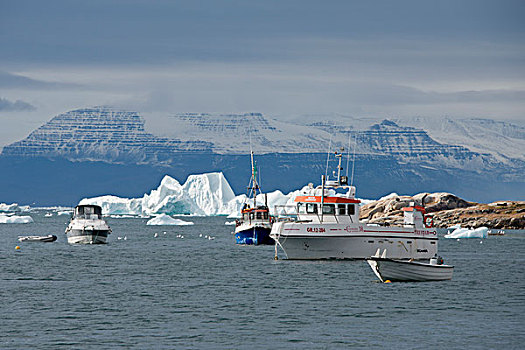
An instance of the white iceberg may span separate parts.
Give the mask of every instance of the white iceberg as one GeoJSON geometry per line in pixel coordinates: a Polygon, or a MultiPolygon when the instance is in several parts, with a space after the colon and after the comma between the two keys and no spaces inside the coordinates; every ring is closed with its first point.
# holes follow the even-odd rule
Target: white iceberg
{"type": "Polygon", "coordinates": [[[474,229],[462,228],[460,227],[455,229],[452,233],[445,235],[444,238],[455,238],[453,239],[462,238],[487,238],[488,234],[488,228],[486,227],[481,227],[474,229]]]}
{"type": "MultiPolygon", "coordinates": [[[[165,175],[158,188],[140,198],[125,198],[109,195],[82,199],[79,204],[92,204],[101,206],[104,215],[131,215],[143,217],[155,216],[159,214],[203,216],[225,215],[229,218],[239,218],[243,203],[253,201],[244,194],[236,196],[222,172],[216,172],[197,175],[190,175],[182,186],[175,178],[165,175]]],[[[285,194],[278,190],[257,196],[257,204],[267,203],[271,213],[275,215],[275,206],[293,206],[295,197],[299,195],[319,195],[320,191],[306,186],[301,189],[285,194]]],[[[331,195],[338,195],[331,189],[331,195]]]]}
{"type": "Polygon", "coordinates": [[[161,214],[149,220],[146,224],[147,225],[175,225],[179,226],[192,225],[195,223],[191,222],[185,221],[178,219],[172,218],[172,217],[166,214],[161,214]]]}
{"type": "Polygon", "coordinates": [[[82,199],[79,204],[90,204],[101,205],[104,215],[128,215],[149,216],[158,214],[181,215],[198,215],[202,216],[219,215],[227,215],[231,213],[229,204],[236,196],[222,173],[208,173],[199,175],[190,175],[182,186],[176,179],[166,175],[162,180],[158,188],[140,198],[122,198],[114,196],[105,196],[82,199]]]}
{"type": "Polygon", "coordinates": [[[30,207],[31,206],[20,206],[16,203],[9,204],[5,203],[0,203],[0,212],[12,212],[29,211],[30,207]]]}
{"type": "Polygon", "coordinates": [[[4,215],[0,215],[0,224],[23,224],[32,223],[34,222],[31,216],[20,216],[14,215],[10,216],[4,215]]]}

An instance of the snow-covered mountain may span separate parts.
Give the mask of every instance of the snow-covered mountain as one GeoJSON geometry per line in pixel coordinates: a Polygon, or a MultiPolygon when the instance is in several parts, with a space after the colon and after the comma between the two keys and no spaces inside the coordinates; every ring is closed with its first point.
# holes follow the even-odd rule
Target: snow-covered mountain
{"type": "Polygon", "coordinates": [[[204,141],[187,141],[173,138],[169,139],[156,136],[146,132],[144,128],[144,118],[135,112],[124,111],[108,107],[96,107],[74,110],[57,116],[31,133],[27,138],[4,147],[2,154],[6,156],[53,157],[64,157],[71,160],[95,160],[111,162],[130,162],[134,163],[163,162],[172,154],[178,152],[195,152],[210,151],[211,144],[204,141]]]}
{"type": "Polygon", "coordinates": [[[508,162],[515,158],[525,162],[525,127],[515,124],[503,121],[479,118],[460,119],[444,118],[413,117],[394,120],[400,125],[407,126],[418,126],[426,131],[430,137],[439,142],[445,144],[450,144],[461,145],[474,152],[491,154],[499,161],[508,162]]]}
{"type": "Polygon", "coordinates": [[[475,122],[446,119],[438,121],[430,119],[385,120],[346,118],[327,120],[320,117],[305,119],[303,124],[285,122],[269,118],[259,113],[225,114],[186,113],[163,117],[152,122],[135,112],[124,111],[108,107],[95,107],[71,111],[57,116],[33,132],[25,139],[4,147],[2,156],[28,156],[63,157],[70,160],[95,160],[119,163],[148,164],[171,163],[178,153],[248,154],[251,147],[257,154],[276,153],[325,153],[330,146],[332,150],[354,149],[354,141],[357,155],[390,155],[402,162],[421,162],[442,166],[473,169],[498,161],[508,163],[514,159],[525,161],[525,129],[511,124],[479,119],[475,122]]]}
{"type": "MultiPolygon", "coordinates": [[[[257,113],[231,114],[189,113],[162,116],[145,115],[109,107],[96,107],[75,110],[56,116],[22,140],[4,147],[0,159],[0,180],[7,185],[0,188],[0,197],[14,201],[21,201],[20,193],[24,192],[31,202],[38,192],[45,201],[53,187],[63,191],[63,201],[49,204],[71,204],[76,194],[65,192],[64,183],[80,188],[76,178],[83,175],[83,193],[118,194],[122,196],[135,196],[144,186],[167,174],[183,179],[193,173],[225,172],[236,193],[242,193],[249,178],[249,150],[253,148],[260,166],[265,190],[292,190],[310,182],[318,183],[320,174],[325,173],[328,148],[333,152],[344,147],[349,160],[355,147],[356,161],[356,181],[366,186],[360,188],[364,196],[375,197],[395,191],[410,193],[429,191],[453,192],[472,200],[519,199],[525,195],[525,126],[485,119],[464,120],[420,118],[396,119],[360,118],[338,115],[316,115],[282,121],[257,113]],[[27,190],[28,184],[34,184],[31,191],[27,190]]],[[[332,162],[327,169],[332,170],[335,166],[332,162]]],[[[352,166],[347,163],[344,172],[352,166]]]]}

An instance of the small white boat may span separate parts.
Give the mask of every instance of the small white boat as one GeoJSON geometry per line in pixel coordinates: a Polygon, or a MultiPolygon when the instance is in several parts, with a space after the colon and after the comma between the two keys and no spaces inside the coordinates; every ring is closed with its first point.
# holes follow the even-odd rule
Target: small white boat
{"type": "Polygon", "coordinates": [[[73,244],[102,244],[106,243],[107,237],[111,232],[109,225],[102,219],[102,207],[95,205],[78,205],[75,209],[72,219],[65,232],[67,237],[68,243],[73,244]]]}
{"type": "Polygon", "coordinates": [[[443,259],[437,256],[430,259],[429,263],[411,260],[403,260],[386,258],[386,249],[380,258],[378,250],[375,256],[366,259],[373,271],[382,282],[389,281],[393,282],[398,281],[410,282],[421,281],[439,281],[452,279],[454,266],[443,264],[443,259]]]}
{"type": "Polygon", "coordinates": [[[45,236],[19,236],[18,239],[21,242],[53,242],[57,240],[57,236],[53,235],[49,235],[45,236]]]}

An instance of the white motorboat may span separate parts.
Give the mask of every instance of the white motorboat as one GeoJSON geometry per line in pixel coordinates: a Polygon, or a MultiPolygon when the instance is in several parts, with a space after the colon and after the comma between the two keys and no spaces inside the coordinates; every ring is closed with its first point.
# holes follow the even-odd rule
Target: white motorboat
{"type": "Polygon", "coordinates": [[[106,243],[107,237],[111,232],[109,225],[102,219],[102,210],[100,206],[94,205],[80,205],[75,208],[71,221],[65,232],[67,236],[68,242],[73,244],[77,243],[86,244],[101,244],[106,243]]]}
{"type": "Polygon", "coordinates": [[[294,199],[295,206],[275,206],[276,219],[270,235],[283,250],[288,259],[364,259],[373,255],[377,249],[387,249],[392,258],[401,259],[431,259],[438,251],[438,236],[431,217],[426,215],[424,207],[412,203],[409,207],[404,208],[404,224],[399,227],[377,225],[359,221],[359,200],[355,198],[356,187],[348,185],[348,177],[340,175],[342,154],[336,152],[339,162],[336,181],[325,180],[325,176],[322,176],[321,185],[315,188],[311,183],[305,191],[294,199]]]}
{"type": "Polygon", "coordinates": [[[392,259],[386,257],[386,249],[380,258],[378,250],[375,256],[366,259],[373,271],[382,282],[389,281],[393,282],[400,281],[406,282],[423,281],[439,281],[452,279],[454,266],[443,264],[443,259],[437,256],[430,259],[428,263],[419,261],[392,259]]]}
{"type": "Polygon", "coordinates": [[[41,236],[32,235],[34,236],[19,236],[18,239],[21,242],[53,242],[57,240],[57,236],[53,235],[41,236]]]}

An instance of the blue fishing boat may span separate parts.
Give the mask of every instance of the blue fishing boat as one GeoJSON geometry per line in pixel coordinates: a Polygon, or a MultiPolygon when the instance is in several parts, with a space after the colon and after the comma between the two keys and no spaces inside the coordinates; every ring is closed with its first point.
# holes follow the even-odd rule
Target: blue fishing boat
{"type": "Polygon", "coordinates": [[[269,236],[272,226],[272,218],[269,212],[266,195],[264,195],[265,203],[261,204],[257,203],[257,194],[262,194],[257,179],[257,169],[254,161],[253,152],[251,152],[251,159],[252,173],[248,188],[247,198],[241,210],[241,218],[236,220],[235,235],[236,243],[249,245],[274,244],[274,240],[269,236]]]}

